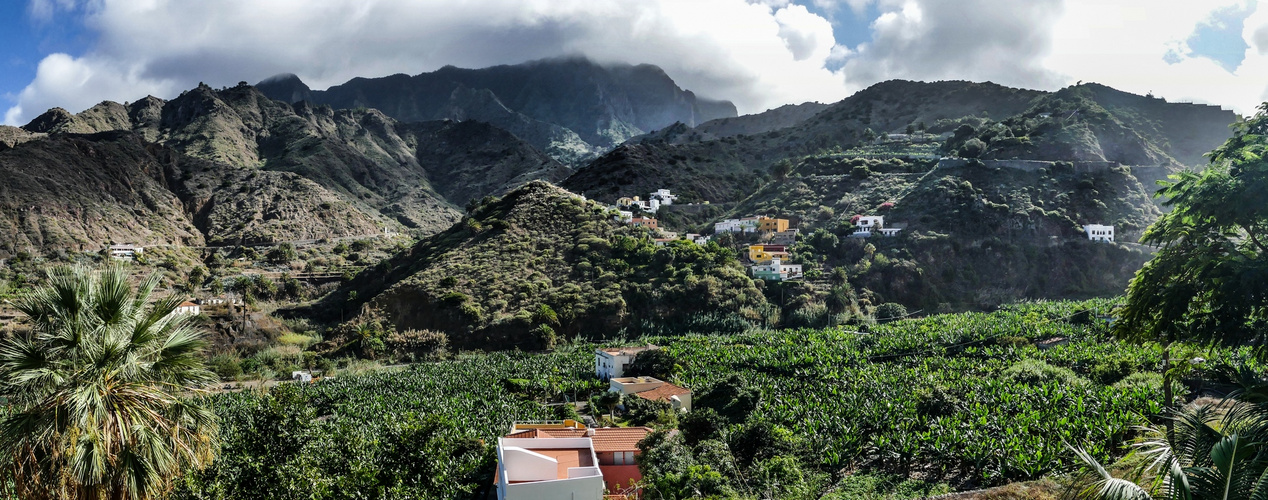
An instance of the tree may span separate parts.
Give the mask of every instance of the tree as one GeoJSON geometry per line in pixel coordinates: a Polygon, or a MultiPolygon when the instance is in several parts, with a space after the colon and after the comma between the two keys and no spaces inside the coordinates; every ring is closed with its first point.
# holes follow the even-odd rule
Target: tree
{"type": "Polygon", "coordinates": [[[1092,477],[1079,492],[1079,497],[1107,500],[1165,498],[1202,499],[1268,499],[1268,446],[1263,445],[1268,439],[1268,404],[1264,403],[1267,392],[1260,386],[1237,394],[1242,401],[1227,399],[1221,403],[1209,404],[1171,411],[1167,418],[1167,429],[1148,428],[1146,440],[1136,445],[1137,453],[1143,455],[1142,468],[1134,473],[1140,477],[1155,477],[1151,484],[1144,486],[1123,478],[1114,477],[1091,455],[1079,448],[1072,448],[1092,477]]]}
{"type": "Polygon", "coordinates": [[[663,349],[652,349],[641,353],[634,359],[627,370],[627,376],[649,376],[663,380],[668,380],[682,370],[678,358],[668,351],[663,349]]]}
{"type": "Polygon", "coordinates": [[[9,399],[10,413],[0,421],[0,451],[7,461],[0,471],[21,498],[132,499],[158,498],[168,490],[182,470],[201,468],[211,460],[219,435],[214,413],[199,397],[218,378],[202,365],[203,334],[188,323],[188,316],[171,314],[182,300],[178,295],[155,301],[150,296],[161,278],[155,274],[134,290],[119,266],[95,273],[87,268],[61,266],[48,270],[48,283],[16,300],[16,308],[30,319],[32,332],[5,340],[0,346],[0,389],[9,399]]]}
{"type": "Polygon", "coordinates": [[[771,174],[778,180],[785,180],[792,170],[793,166],[791,161],[787,159],[784,159],[772,165],[771,170],[771,174]]]}
{"type": "Polygon", "coordinates": [[[877,139],[877,134],[870,128],[866,128],[863,133],[863,139],[868,142],[871,142],[877,139]]]}
{"type": "Polygon", "coordinates": [[[907,135],[911,135],[915,134],[916,130],[916,126],[913,124],[908,124],[906,127],[905,132],[907,135]]]}
{"type": "MultiPolygon", "coordinates": [[[[1209,154],[1210,167],[1201,173],[1185,172],[1173,176],[1158,193],[1172,209],[1146,230],[1141,242],[1161,247],[1156,256],[1138,271],[1128,287],[1125,303],[1119,310],[1114,333],[1119,337],[1134,342],[1157,342],[1164,347],[1164,374],[1171,372],[1170,346],[1177,342],[1233,345],[1256,344],[1262,357],[1268,337],[1268,289],[1262,285],[1268,278],[1268,158],[1268,102],[1253,118],[1233,124],[1234,136],[1209,154]]],[[[1166,404],[1171,404],[1170,380],[1164,381],[1166,404]]]]}

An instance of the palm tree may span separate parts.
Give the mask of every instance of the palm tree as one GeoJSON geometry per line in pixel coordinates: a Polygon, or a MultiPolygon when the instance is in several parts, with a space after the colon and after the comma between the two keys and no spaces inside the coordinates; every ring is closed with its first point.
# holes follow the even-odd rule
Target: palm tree
{"type": "Polygon", "coordinates": [[[81,266],[49,269],[47,284],[18,299],[15,306],[31,320],[31,332],[0,342],[0,393],[10,401],[9,411],[0,422],[0,481],[10,483],[19,498],[101,500],[157,498],[167,492],[182,469],[202,467],[210,461],[219,441],[214,412],[196,399],[216,377],[203,367],[200,352],[204,345],[201,332],[188,324],[186,316],[172,314],[181,297],[150,301],[159,277],[153,276],[134,290],[122,269],[114,266],[98,273],[81,266]]]}
{"type": "Polygon", "coordinates": [[[1080,449],[1071,448],[1096,478],[1080,491],[1078,497],[1107,500],[1164,498],[1193,500],[1210,499],[1235,500],[1268,500],[1268,396],[1268,390],[1262,385],[1232,395],[1223,402],[1173,410],[1167,418],[1171,429],[1154,427],[1146,429],[1149,437],[1137,445],[1137,451],[1147,459],[1137,477],[1154,476],[1153,481],[1147,486],[1113,476],[1089,454],[1080,449]]]}

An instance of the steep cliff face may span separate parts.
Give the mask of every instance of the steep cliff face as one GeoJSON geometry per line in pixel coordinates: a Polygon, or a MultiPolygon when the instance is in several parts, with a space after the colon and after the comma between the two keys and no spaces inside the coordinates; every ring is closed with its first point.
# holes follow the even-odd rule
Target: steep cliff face
{"type": "Polygon", "coordinates": [[[0,232],[9,236],[0,242],[0,252],[54,250],[95,251],[111,243],[168,244],[189,246],[268,243],[301,239],[373,234],[381,230],[372,215],[357,210],[327,190],[295,174],[262,171],[199,159],[147,142],[132,132],[117,131],[86,135],[59,134],[0,151],[0,232]]]}
{"type": "MultiPolygon", "coordinates": [[[[265,242],[280,239],[373,234],[384,229],[409,230],[421,236],[437,233],[458,220],[463,206],[472,199],[499,193],[532,179],[562,180],[570,170],[510,132],[485,123],[444,120],[404,125],[374,109],[339,110],[302,101],[294,105],[270,99],[253,87],[244,85],[218,90],[203,85],[168,101],[150,97],[125,105],[106,101],[75,116],[60,109],[51,110],[22,128],[0,129],[0,150],[39,138],[124,130],[190,157],[218,164],[214,176],[200,171],[184,173],[191,182],[178,191],[184,198],[199,200],[191,210],[202,236],[211,242],[240,241],[265,242]],[[330,207],[319,211],[328,218],[313,218],[309,205],[330,207]]],[[[500,106],[495,97],[463,94],[453,98],[471,103],[486,98],[486,108],[500,106]]],[[[502,108],[509,124],[518,116],[502,108]]],[[[561,138],[569,133],[559,127],[561,138]]]]}
{"type": "MultiPolygon", "coordinates": [[[[693,126],[710,120],[736,116],[735,106],[728,102],[703,99],[680,87],[658,67],[650,65],[599,65],[582,58],[546,60],[480,69],[462,69],[450,66],[414,76],[396,75],[379,78],[357,78],[324,91],[309,91],[304,99],[338,108],[375,108],[398,120],[410,122],[434,120],[457,114],[502,126],[560,160],[571,161],[571,152],[582,146],[572,141],[572,133],[584,141],[589,149],[606,149],[635,136],[679,122],[693,126]],[[486,96],[474,101],[462,96],[464,89],[489,93],[513,115],[487,107],[490,101],[486,96]]],[[[293,101],[303,93],[295,91],[303,83],[284,76],[260,83],[271,98],[293,101]]]]}

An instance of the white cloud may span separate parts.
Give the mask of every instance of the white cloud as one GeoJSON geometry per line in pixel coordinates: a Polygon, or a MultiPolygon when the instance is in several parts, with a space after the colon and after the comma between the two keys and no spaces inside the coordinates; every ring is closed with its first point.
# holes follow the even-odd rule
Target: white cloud
{"type": "Polygon", "coordinates": [[[103,100],[132,100],[150,93],[167,98],[202,81],[214,86],[259,80],[280,72],[294,72],[316,89],[357,77],[430,71],[447,64],[476,68],[562,55],[584,55],[601,62],[650,63],[661,67],[682,86],[706,97],[730,99],[745,113],[810,100],[833,102],[862,87],[893,78],[924,80],[965,79],[1052,90],[1083,79],[1138,93],[1150,92],[1171,99],[1219,103],[1247,114],[1268,94],[1268,3],[1246,5],[1249,0],[1158,0],[1145,4],[1135,0],[639,0],[329,0],[220,0],[216,2],[149,0],[31,0],[32,17],[79,15],[98,40],[87,54],[47,56],[34,81],[16,96],[17,104],[4,113],[5,123],[21,123],[56,105],[77,111],[103,100]],[[1199,24],[1211,22],[1213,12],[1234,4],[1252,12],[1244,24],[1246,58],[1233,72],[1191,52],[1187,44],[1199,24]],[[824,13],[847,6],[857,13],[876,10],[870,41],[851,48],[836,43],[830,21],[807,7],[811,4],[824,13]]]}
{"type": "Polygon", "coordinates": [[[281,72],[294,72],[316,89],[342,83],[354,77],[430,71],[448,64],[466,67],[481,67],[563,55],[581,54],[602,62],[650,63],[660,66],[682,86],[704,96],[733,100],[742,111],[751,112],[793,101],[842,99],[846,95],[841,76],[824,68],[835,42],[829,22],[800,6],[777,0],[753,2],[742,0],[474,0],[454,3],[435,0],[330,0],[319,2],[300,0],[191,2],[176,0],[95,0],[74,11],[86,16],[85,25],[99,37],[93,49],[80,57],[47,56],[36,79],[19,94],[18,103],[5,114],[6,123],[21,123],[56,105],[75,112],[105,99],[122,101],[139,98],[150,92],[166,98],[201,81],[214,86],[256,81],[281,72]]]}

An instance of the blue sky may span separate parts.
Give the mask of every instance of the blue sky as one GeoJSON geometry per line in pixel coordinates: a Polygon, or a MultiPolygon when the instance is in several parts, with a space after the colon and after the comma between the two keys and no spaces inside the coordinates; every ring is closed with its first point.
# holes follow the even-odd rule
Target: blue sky
{"type": "Polygon", "coordinates": [[[76,112],[105,99],[127,102],[150,94],[168,98],[203,81],[216,86],[259,80],[276,73],[293,72],[318,89],[355,77],[430,71],[447,64],[474,68],[561,55],[584,55],[600,61],[658,64],[683,86],[708,97],[734,100],[744,113],[809,100],[832,102],[883,79],[964,79],[1051,90],[1080,81],[1095,81],[1131,92],[1220,104],[1247,113],[1268,96],[1268,12],[1254,0],[952,0],[469,0],[457,3],[446,0],[229,0],[210,2],[189,0],[0,0],[0,111],[5,123],[21,124],[54,105],[76,112]]]}

